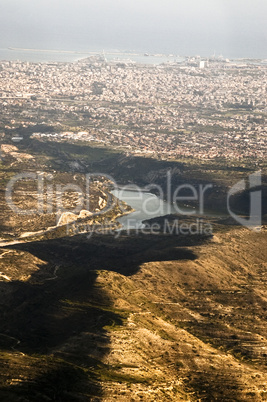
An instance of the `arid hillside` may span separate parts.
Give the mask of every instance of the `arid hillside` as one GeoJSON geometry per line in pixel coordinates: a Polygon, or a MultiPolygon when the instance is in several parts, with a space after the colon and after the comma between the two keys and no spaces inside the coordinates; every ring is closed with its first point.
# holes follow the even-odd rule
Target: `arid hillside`
{"type": "MultiPolygon", "coordinates": [[[[64,191],[59,204],[56,186],[76,185],[86,192],[86,173],[105,172],[114,176],[118,183],[146,185],[153,182],[163,187],[167,172],[172,172],[173,188],[180,183],[214,183],[214,192],[209,195],[206,204],[216,211],[220,209],[229,188],[253,172],[252,167],[226,166],[206,161],[201,165],[193,161],[173,162],[131,157],[105,147],[97,148],[82,144],[53,144],[29,139],[15,147],[6,135],[7,144],[3,147],[0,165],[0,231],[0,400],[5,402],[146,401],[267,401],[267,270],[266,225],[258,233],[238,226],[229,219],[215,217],[207,219],[213,224],[214,236],[164,234],[160,231],[155,236],[134,231],[130,233],[119,232],[116,218],[132,209],[111,197],[109,180],[95,178],[89,187],[90,208],[82,210],[76,217],[70,211],[78,202],[73,191],[64,191]],[[38,205],[38,183],[43,185],[44,211],[27,215],[15,213],[7,202],[7,188],[12,178],[25,172],[34,175],[32,180],[20,180],[13,186],[12,199],[15,206],[24,209],[36,209],[38,205]],[[110,227],[109,235],[102,232],[86,234],[67,233],[66,226],[73,218],[90,226],[110,227]],[[103,213],[110,204],[112,209],[103,213]]],[[[242,192],[236,197],[237,212],[248,209],[250,193],[242,192]]],[[[263,215],[266,214],[266,173],[263,177],[263,215]]],[[[188,222],[192,217],[182,218],[188,222]]]]}
{"type": "Polygon", "coordinates": [[[267,401],[267,324],[266,227],[258,234],[243,228],[215,224],[215,234],[212,238],[158,235],[152,236],[138,235],[113,237],[109,235],[93,236],[89,239],[84,236],[21,243],[1,248],[0,264],[1,278],[0,286],[1,310],[1,385],[0,396],[3,401],[152,401],[267,401]]]}

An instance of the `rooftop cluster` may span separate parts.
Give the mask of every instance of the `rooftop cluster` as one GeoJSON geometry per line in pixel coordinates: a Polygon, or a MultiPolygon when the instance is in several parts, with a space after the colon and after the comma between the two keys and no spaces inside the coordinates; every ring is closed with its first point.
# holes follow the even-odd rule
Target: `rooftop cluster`
{"type": "Polygon", "coordinates": [[[44,140],[62,141],[71,140],[97,141],[138,154],[147,154],[157,157],[171,159],[186,157],[206,158],[210,159],[220,157],[231,159],[253,158],[262,159],[266,156],[266,115],[267,109],[266,86],[266,77],[267,65],[213,63],[203,68],[195,67],[186,62],[178,64],[154,66],[118,64],[85,60],[74,63],[44,63],[0,62],[0,109],[1,117],[0,124],[3,129],[34,124],[43,122],[58,128],[54,133],[34,134],[44,140]]]}

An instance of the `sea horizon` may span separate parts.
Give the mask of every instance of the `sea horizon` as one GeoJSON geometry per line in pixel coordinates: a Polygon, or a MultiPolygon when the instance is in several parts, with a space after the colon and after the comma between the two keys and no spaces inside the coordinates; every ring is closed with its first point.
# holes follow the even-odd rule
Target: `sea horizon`
{"type": "Polygon", "coordinates": [[[207,59],[213,57],[223,57],[224,59],[237,60],[256,60],[265,62],[267,61],[266,57],[251,57],[247,56],[241,57],[229,57],[223,54],[214,52],[208,56],[207,54],[203,55],[201,53],[180,55],[174,52],[172,53],[166,51],[166,53],[158,52],[145,52],[138,50],[106,49],[83,50],[63,49],[49,49],[22,47],[9,47],[0,47],[0,60],[3,61],[39,62],[75,62],[91,56],[103,56],[108,61],[128,61],[130,60],[139,64],[159,64],[169,62],[182,62],[187,57],[194,57],[198,56],[202,59],[207,59]]]}

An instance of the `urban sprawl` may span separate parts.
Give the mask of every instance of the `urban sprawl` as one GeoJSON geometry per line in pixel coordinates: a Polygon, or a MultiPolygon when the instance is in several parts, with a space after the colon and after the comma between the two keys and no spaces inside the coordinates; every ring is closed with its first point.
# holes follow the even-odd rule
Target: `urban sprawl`
{"type": "Polygon", "coordinates": [[[259,61],[255,63],[213,59],[204,62],[196,58],[188,58],[183,62],[158,65],[141,65],[128,62],[107,62],[100,58],[90,58],[73,63],[56,63],[0,62],[0,104],[1,112],[0,129],[3,137],[6,130],[43,124],[53,127],[53,131],[35,132],[31,135],[43,141],[80,141],[100,144],[122,150],[128,154],[146,155],[162,159],[178,159],[191,157],[205,159],[223,158],[240,160],[246,158],[252,158],[259,161],[266,157],[266,127],[265,120],[267,109],[266,86],[266,77],[267,65],[259,61]]]}

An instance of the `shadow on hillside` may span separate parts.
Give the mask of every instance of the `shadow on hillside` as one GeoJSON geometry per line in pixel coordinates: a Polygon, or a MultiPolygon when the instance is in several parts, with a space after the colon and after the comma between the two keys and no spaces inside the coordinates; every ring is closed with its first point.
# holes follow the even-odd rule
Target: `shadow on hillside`
{"type": "Polygon", "coordinates": [[[224,370],[215,370],[207,367],[207,371],[201,372],[197,371],[191,375],[189,379],[186,380],[187,384],[191,389],[193,388],[197,397],[203,402],[218,401],[240,401],[240,402],[244,400],[244,395],[240,390],[240,386],[242,390],[243,385],[238,376],[231,371],[224,368],[224,370]]]}
{"type": "MultiPolygon", "coordinates": [[[[120,313],[112,308],[112,304],[104,290],[95,285],[98,270],[113,271],[125,276],[134,275],[139,269],[142,263],[152,261],[193,260],[197,256],[191,251],[185,247],[192,245],[192,238],[169,236],[121,236],[117,239],[111,236],[98,236],[88,239],[84,236],[13,245],[7,248],[28,252],[46,263],[25,282],[10,282],[2,285],[10,291],[9,299],[1,301],[1,333],[20,341],[15,350],[20,351],[29,355],[38,354],[63,359],[62,370],[65,364],[74,364],[77,369],[77,382],[73,374],[72,387],[66,386],[64,392],[70,388],[82,390],[87,383],[85,392],[100,396],[101,392],[94,378],[90,374],[90,370],[101,366],[102,357],[109,352],[109,338],[105,327],[121,325],[124,317],[120,313]],[[89,371],[86,381],[80,376],[78,367],[86,367],[89,371]]],[[[7,392],[13,393],[34,390],[29,400],[35,401],[34,396],[38,390],[44,392],[42,384],[48,384],[44,377],[50,378],[49,370],[45,375],[43,373],[36,377],[32,383],[20,385],[13,385],[0,391],[3,395],[7,392]]],[[[52,371],[57,373],[53,382],[53,387],[58,389],[53,391],[55,395],[64,388],[64,382],[59,368],[52,367],[52,371]]],[[[206,239],[202,237],[195,237],[193,241],[195,245],[203,243],[206,239]]],[[[14,350],[14,340],[9,346],[5,344],[5,349],[14,350]]]]}

